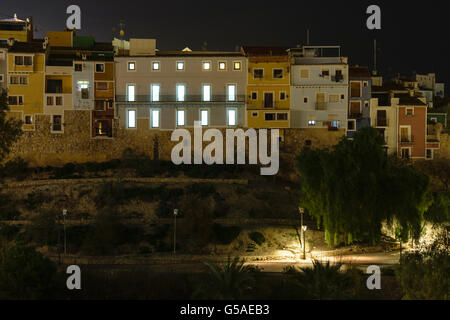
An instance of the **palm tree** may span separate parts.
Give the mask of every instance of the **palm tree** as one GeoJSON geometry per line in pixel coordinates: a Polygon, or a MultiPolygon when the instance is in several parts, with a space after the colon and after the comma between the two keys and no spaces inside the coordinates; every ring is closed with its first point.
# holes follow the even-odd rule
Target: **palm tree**
{"type": "Polygon", "coordinates": [[[302,269],[291,268],[286,271],[297,275],[297,286],[298,290],[301,290],[305,297],[309,299],[317,299],[321,300],[330,299],[342,299],[349,298],[351,290],[353,286],[352,280],[348,274],[339,272],[343,264],[339,262],[332,265],[328,260],[325,264],[317,260],[313,260],[313,268],[300,268],[302,269]]]}
{"type": "Polygon", "coordinates": [[[254,273],[260,270],[251,265],[245,265],[245,259],[241,260],[238,256],[232,259],[229,256],[226,263],[203,263],[208,267],[208,271],[206,279],[198,285],[197,290],[193,293],[193,298],[220,300],[227,300],[242,299],[248,296],[249,292],[253,289],[255,282],[254,273]]]}

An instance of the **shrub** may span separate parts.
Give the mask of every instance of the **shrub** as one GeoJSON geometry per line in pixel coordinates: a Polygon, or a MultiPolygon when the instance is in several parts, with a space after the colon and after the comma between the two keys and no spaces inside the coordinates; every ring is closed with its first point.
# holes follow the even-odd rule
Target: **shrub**
{"type": "Polygon", "coordinates": [[[253,232],[249,233],[249,238],[256,243],[256,244],[261,245],[265,242],[265,238],[263,234],[259,232],[253,232]]]}
{"type": "Polygon", "coordinates": [[[28,176],[30,169],[29,171],[28,163],[23,159],[19,157],[9,161],[3,166],[0,171],[0,176],[7,177],[13,177],[18,180],[23,180],[28,176]]]}

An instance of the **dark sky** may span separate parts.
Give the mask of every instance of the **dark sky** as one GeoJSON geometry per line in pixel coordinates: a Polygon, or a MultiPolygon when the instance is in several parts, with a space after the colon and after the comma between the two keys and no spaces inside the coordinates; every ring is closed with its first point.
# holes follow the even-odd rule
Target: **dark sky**
{"type": "Polygon", "coordinates": [[[267,1],[241,0],[202,1],[194,0],[126,0],[122,1],[100,0],[18,0],[14,1],[3,1],[0,10],[0,18],[17,13],[19,17],[32,16],[38,31],[35,37],[42,37],[45,30],[63,30],[67,18],[66,9],[69,4],[76,4],[81,7],[82,15],[81,35],[95,35],[97,41],[111,41],[114,27],[118,30],[114,35],[118,36],[119,24],[121,20],[125,21],[126,38],[133,37],[153,37],[157,39],[157,48],[162,49],[181,49],[188,45],[191,49],[199,49],[205,40],[208,44],[208,49],[216,50],[232,50],[239,45],[273,45],[292,46],[306,42],[306,29],[310,28],[311,45],[341,45],[351,64],[356,64],[372,66],[373,56],[373,39],[376,38],[379,46],[378,59],[379,70],[385,73],[435,72],[439,82],[446,82],[446,91],[450,92],[449,32],[448,11],[444,1],[362,1],[282,0],[267,1]],[[366,9],[371,3],[381,6],[382,16],[382,31],[369,31],[366,27],[366,9]]]}

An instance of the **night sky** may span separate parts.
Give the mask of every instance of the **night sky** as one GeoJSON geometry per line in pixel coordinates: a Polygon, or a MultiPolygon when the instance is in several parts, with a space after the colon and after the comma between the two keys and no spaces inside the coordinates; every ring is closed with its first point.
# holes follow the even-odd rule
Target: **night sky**
{"type": "Polygon", "coordinates": [[[10,1],[3,0],[0,9],[0,17],[5,18],[17,13],[20,18],[32,15],[37,31],[34,37],[43,38],[45,30],[63,30],[68,15],[65,12],[68,5],[75,4],[81,6],[82,16],[80,35],[94,35],[97,41],[110,41],[114,35],[118,38],[119,24],[124,19],[125,27],[125,38],[134,37],[153,37],[157,39],[157,48],[162,49],[182,49],[187,46],[194,50],[200,49],[204,41],[208,43],[207,48],[213,50],[235,50],[236,46],[253,45],[293,46],[306,42],[306,29],[310,29],[310,45],[342,45],[344,55],[349,56],[349,63],[373,67],[373,39],[376,38],[379,46],[378,57],[378,70],[385,74],[408,73],[414,71],[419,73],[436,72],[438,82],[446,82],[446,91],[450,90],[449,57],[449,28],[448,17],[450,13],[446,9],[445,1],[422,1],[418,2],[394,1],[295,1],[231,0],[214,1],[181,0],[163,1],[141,0],[109,1],[105,0],[59,0],[55,1],[41,0],[28,0],[10,1]],[[380,5],[382,13],[382,31],[371,31],[366,28],[366,8],[372,4],[380,5]]]}

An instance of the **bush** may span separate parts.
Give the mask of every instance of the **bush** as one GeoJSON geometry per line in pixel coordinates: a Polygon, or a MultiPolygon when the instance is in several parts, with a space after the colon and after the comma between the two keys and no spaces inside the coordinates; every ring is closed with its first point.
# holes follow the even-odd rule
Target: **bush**
{"type": "Polygon", "coordinates": [[[263,234],[259,232],[253,232],[249,233],[249,238],[253,241],[260,246],[261,245],[265,242],[265,238],[263,234]]]}
{"type": "Polygon", "coordinates": [[[58,217],[57,213],[50,211],[41,212],[36,216],[31,219],[31,224],[25,227],[25,238],[29,241],[31,241],[40,246],[48,245],[48,246],[57,244],[58,240],[58,235],[62,235],[62,232],[60,228],[56,222],[57,217],[58,217]]]}
{"type": "Polygon", "coordinates": [[[9,161],[2,167],[0,167],[0,177],[13,177],[18,180],[23,180],[28,176],[29,172],[28,162],[19,157],[9,161]]]}
{"type": "Polygon", "coordinates": [[[57,168],[55,170],[54,178],[58,179],[69,178],[73,177],[74,174],[77,168],[75,164],[71,163],[67,163],[62,166],[63,167],[57,168]]]}

